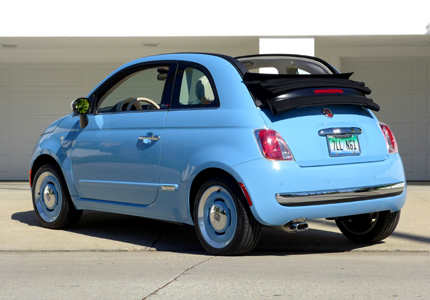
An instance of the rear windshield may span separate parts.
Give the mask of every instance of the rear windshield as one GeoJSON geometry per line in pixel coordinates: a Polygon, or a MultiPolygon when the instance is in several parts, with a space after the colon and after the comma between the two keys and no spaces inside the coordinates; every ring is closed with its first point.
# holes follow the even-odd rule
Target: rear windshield
{"type": "Polygon", "coordinates": [[[249,73],[272,74],[306,75],[313,74],[333,74],[329,67],[320,62],[319,61],[304,57],[286,56],[266,56],[253,56],[237,58],[248,70],[249,73]]]}
{"type": "Polygon", "coordinates": [[[366,96],[372,92],[363,82],[357,82],[349,79],[352,73],[340,73],[333,67],[329,64],[317,58],[301,56],[285,55],[260,55],[235,58],[249,71],[243,74],[243,81],[253,96],[254,101],[257,107],[269,107],[273,114],[280,113],[298,108],[309,106],[334,105],[360,105],[378,112],[379,106],[366,96]],[[315,89],[321,89],[324,93],[317,93],[315,89]],[[342,91],[340,92],[330,92],[332,91],[342,91]]]}

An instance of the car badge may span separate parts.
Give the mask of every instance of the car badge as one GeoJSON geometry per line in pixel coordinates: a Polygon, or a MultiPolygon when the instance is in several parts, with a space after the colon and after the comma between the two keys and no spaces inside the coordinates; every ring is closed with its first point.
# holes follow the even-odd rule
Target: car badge
{"type": "Polygon", "coordinates": [[[325,116],[331,118],[333,117],[333,114],[331,110],[327,108],[323,108],[322,111],[322,112],[324,115],[325,116]]]}

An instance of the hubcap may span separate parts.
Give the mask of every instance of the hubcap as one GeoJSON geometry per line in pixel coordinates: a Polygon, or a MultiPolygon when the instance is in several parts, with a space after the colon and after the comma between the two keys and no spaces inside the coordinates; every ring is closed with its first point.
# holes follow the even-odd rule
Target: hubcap
{"type": "Polygon", "coordinates": [[[62,208],[62,198],[61,185],[58,179],[55,174],[49,171],[42,172],[36,179],[33,190],[34,194],[34,202],[37,212],[42,219],[46,222],[51,223],[55,221],[59,216],[61,212],[62,208]]]}
{"type": "Polygon", "coordinates": [[[224,232],[228,224],[229,218],[228,213],[228,209],[223,201],[217,201],[214,202],[210,210],[210,214],[209,216],[210,222],[212,226],[216,232],[220,233],[224,232]]]}
{"type": "Polygon", "coordinates": [[[204,240],[212,247],[219,249],[226,247],[232,241],[236,234],[237,222],[237,210],[233,199],[229,192],[224,187],[217,185],[213,185],[206,189],[199,200],[197,215],[198,226],[204,240]]]}
{"type": "Polygon", "coordinates": [[[44,203],[49,210],[51,210],[55,207],[56,203],[57,197],[54,184],[48,183],[44,189],[43,194],[44,203]]]}

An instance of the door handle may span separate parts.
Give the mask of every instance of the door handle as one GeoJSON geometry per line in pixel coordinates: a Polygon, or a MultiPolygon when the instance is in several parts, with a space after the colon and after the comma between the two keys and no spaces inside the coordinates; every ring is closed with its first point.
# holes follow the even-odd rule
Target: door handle
{"type": "Polygon", "coordinates": [[[139,140],[145,141],[144,140],[156,141],[160,139],[160,136],[150,135],[152,136],[141,136],[140,135],[139,140]]]}

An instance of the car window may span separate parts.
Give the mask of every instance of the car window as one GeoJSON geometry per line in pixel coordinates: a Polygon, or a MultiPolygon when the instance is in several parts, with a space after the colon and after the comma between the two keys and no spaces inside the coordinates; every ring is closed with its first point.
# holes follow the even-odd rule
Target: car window
{"type": "Polygon", "coordinates": [[[216,97],[213,86],[208,76],[201,70],[195,67],[188,66],[190,67],[184,67],[179,71],[175,89],[180,92],[177,95],[177,101],[174,101],[173,106],[175,108],[212,107],[218,105],[218,101],[216,101],[216,97]]]}
{"type": "Polygon", "coordinates": [[[247,68],[249,73],[274,74],[306,75],[311,74],[330,74],[332,73],[329,68],[320,62],[309,58],[300,57],[278,56],[256,56],[254,57],[248,57],[238,58],[239,61],[247,68]]]}
{"type": "Polygon", "coordinates": [[[169,70],[169,66],[158,66],[141,70],[125,77],[108,90],[100,99],[97,111],[99,113],[143,110],[160,109],[166,109],[170,105],[167,103],[163,103],[163,93],[167,77],[169,70]]]}

